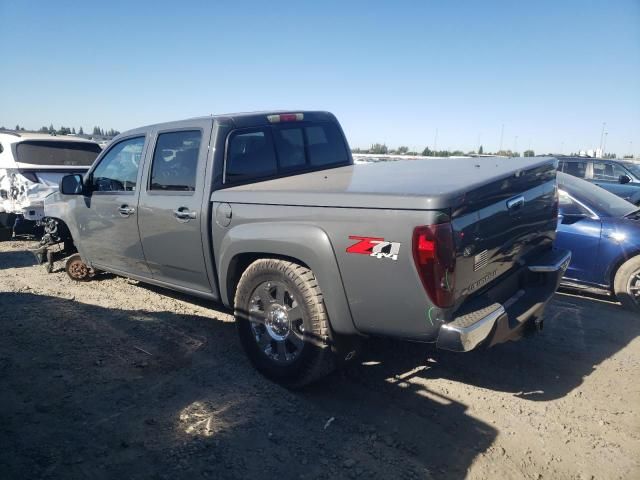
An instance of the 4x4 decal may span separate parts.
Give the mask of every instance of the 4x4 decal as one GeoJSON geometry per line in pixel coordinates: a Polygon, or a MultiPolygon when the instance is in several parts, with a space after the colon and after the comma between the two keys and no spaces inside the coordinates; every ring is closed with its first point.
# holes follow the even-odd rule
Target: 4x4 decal
{"type": "Polygon", "coordinates": [[[357,242],[350,246],[346,250],[347,253],[368,255],[379,259],[386,258],[394,260],[397,260],[401,243],[397,242],[390,242],[383,239],[385,238],[353,236],[349,236],[349,240],[357,240],[357,242]]]}

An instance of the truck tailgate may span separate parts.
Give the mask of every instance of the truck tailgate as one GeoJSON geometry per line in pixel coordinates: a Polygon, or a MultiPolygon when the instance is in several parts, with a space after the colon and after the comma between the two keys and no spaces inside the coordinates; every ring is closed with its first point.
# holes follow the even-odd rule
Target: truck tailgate
{"type": "Polygon", "coordinates": [[[456,281],[454,296],[458,305],[471,295],[488,287],[506,272],[525,263],[530,256],[549,248],[554,239],[557,220],[556,162],[552,160],[529,169],[520,170],[509,176],[492,182],[467,192],[461,205],[452,214],[452,226],[454,234],[456,254],[456,281]]]}

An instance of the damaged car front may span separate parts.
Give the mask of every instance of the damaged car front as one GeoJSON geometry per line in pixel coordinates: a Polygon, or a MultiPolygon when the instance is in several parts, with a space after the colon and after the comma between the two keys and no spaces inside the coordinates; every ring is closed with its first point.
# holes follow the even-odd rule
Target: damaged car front
{"type": "Polygon", "coordinates": [[[66,174],[86,172],[101,150],[97,143],[86,139],[66,136],[59,137],[46,134],[35,134],[20,132],[0,132],[0,238],[6,239],[14,235],[34,233],[43,225],[45,197],[57,191],[60,180],[66,174]]]}

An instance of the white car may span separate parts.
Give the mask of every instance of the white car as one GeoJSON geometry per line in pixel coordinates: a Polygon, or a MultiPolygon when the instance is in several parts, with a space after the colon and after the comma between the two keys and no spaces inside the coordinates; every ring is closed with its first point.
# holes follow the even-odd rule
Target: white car
{"type": "Polygon", "coordinates": [[[0,240],[11,238],[13,233],[32,233],[44,217],[44,198],[57,190],[60,179],[66,174],[86,172],[102,149],[96,142],[77,137],[60,136],[38,133],[0,131],[0,240]]]}

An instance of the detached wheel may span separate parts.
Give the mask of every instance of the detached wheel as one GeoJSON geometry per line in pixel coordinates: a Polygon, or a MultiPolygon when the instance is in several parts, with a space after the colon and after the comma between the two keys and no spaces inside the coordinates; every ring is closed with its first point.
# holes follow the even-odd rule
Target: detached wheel
{"type": "Polygon", "coordinates": [[[254,262],[244,271],[236,290],[234,311],[241,343],[251,362],[265,376],[290,388],[300,388],[328,374],[335,368],[336,362],[329,344],[330,336],[329,320],[324,306],[322,294],[312,271],[307,268],[292,262],[274,259],[262,259],[254,262]]]}
{"type": "Polygon", "coordinates": [[[65,264],[65,270],[67,274],[72,280],[79,281],[88,281],[91,277],[91,270],[82,260],[79,254],[74,254],[68,258],[65,264]]]}
{"type": "Polygon", "coordinates": [[[640,256],[636,256],[623,264],[618,270],[615,276],[614,285],[614,292],[616,297],[626,309],[640,313],[640,256]]]}

